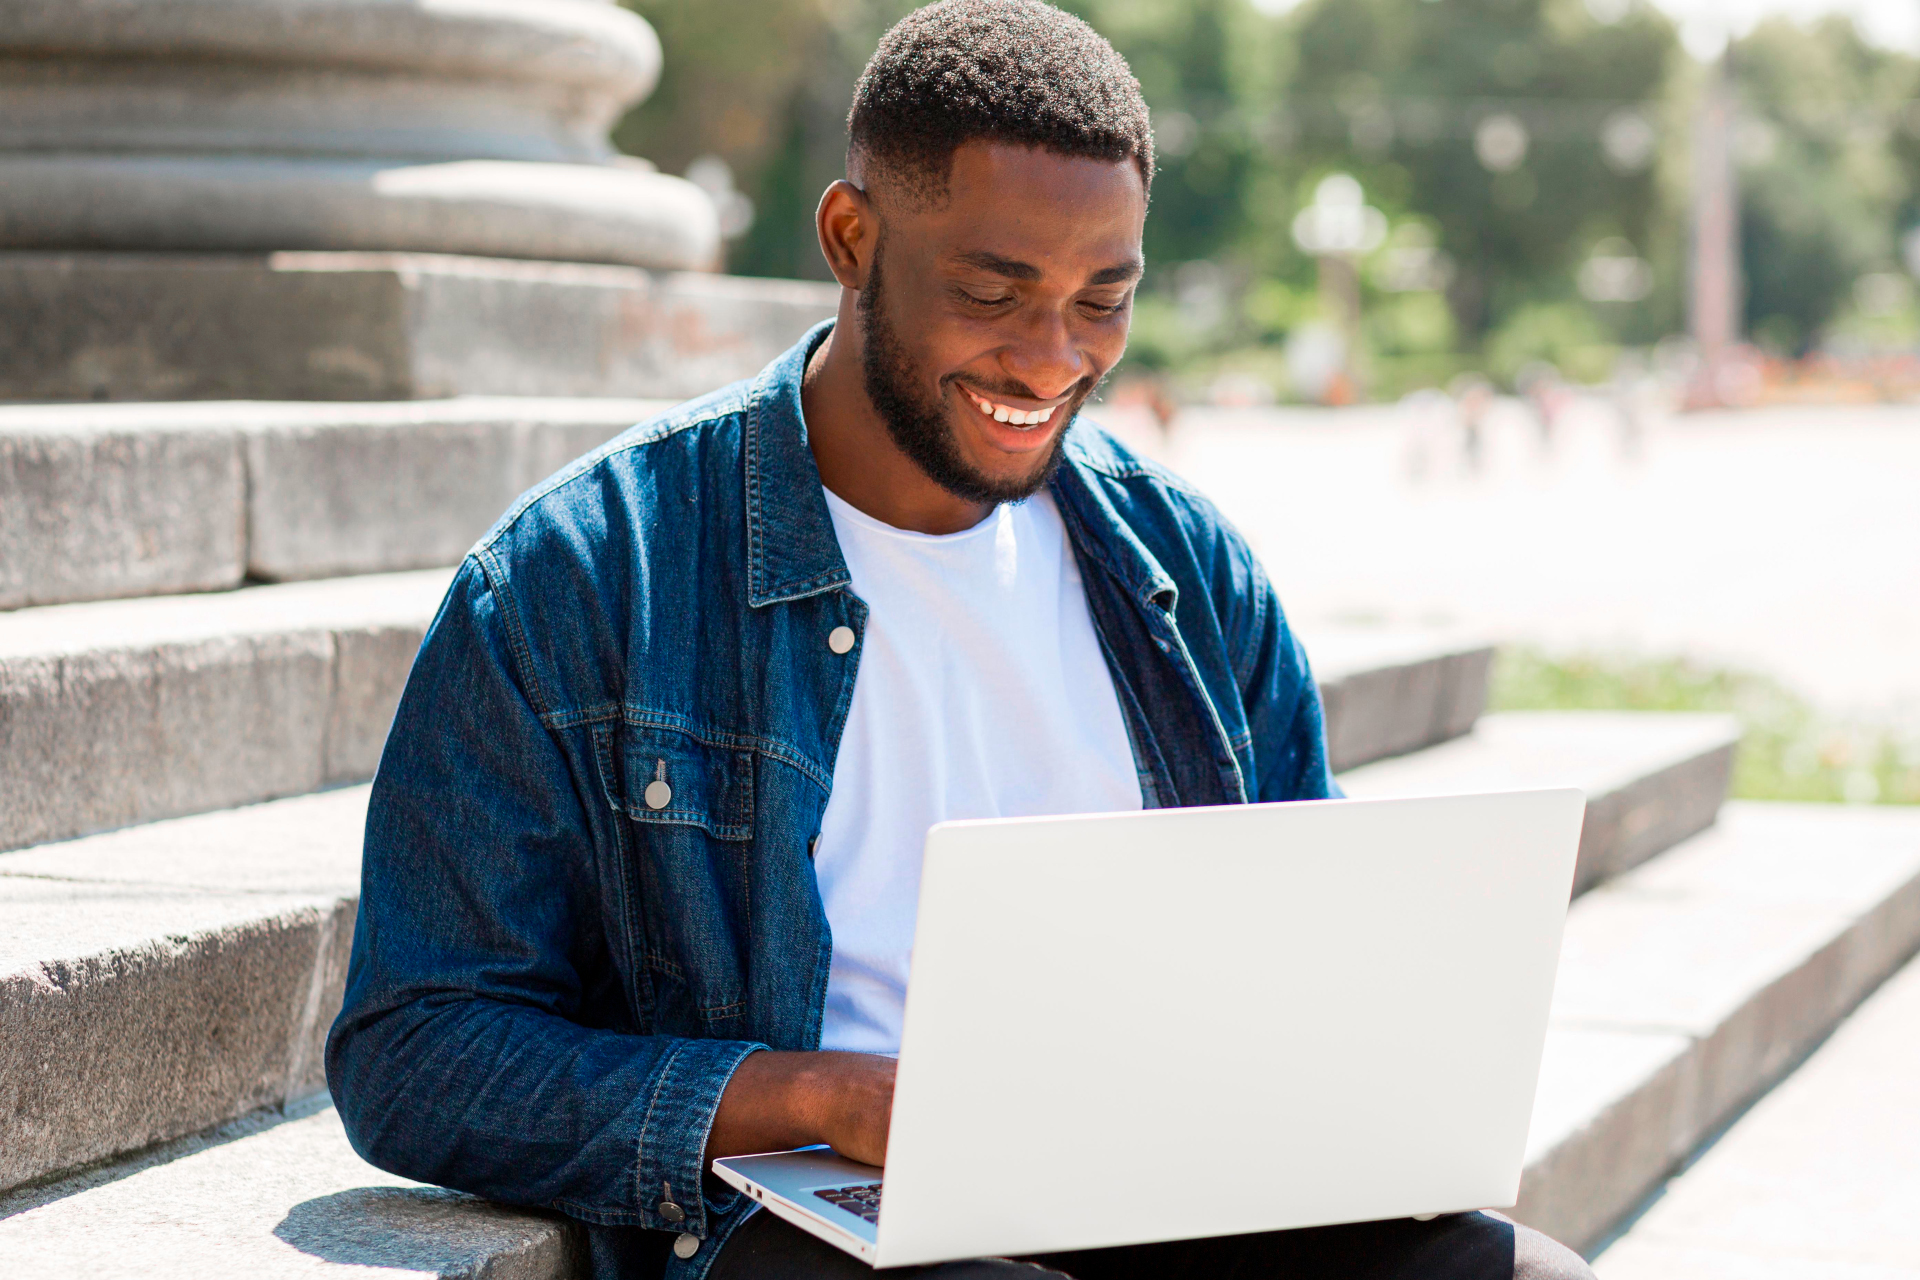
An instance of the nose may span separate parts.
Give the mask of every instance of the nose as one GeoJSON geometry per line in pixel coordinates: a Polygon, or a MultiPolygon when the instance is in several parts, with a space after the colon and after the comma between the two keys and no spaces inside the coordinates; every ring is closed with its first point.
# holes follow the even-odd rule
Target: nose
{"type": "Polygon", "coordinates": [[[1001,363],[1008,375],[1023,384],[1038,400],[1055,400],[1063,397],[1090,371],[1090,363],[1076,342],[1066,316],[1050,310],[1032,316],[1017,340],[1002,352],[1001,363]]]}

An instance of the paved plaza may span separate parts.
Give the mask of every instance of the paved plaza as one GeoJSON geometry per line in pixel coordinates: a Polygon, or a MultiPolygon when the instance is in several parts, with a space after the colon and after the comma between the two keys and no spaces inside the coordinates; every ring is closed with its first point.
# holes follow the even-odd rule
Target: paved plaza
{"type": "Polygon", "coordinates": [[[1682,653],[1772,674],[1833,713],[1920,722],[1920,406],[1805,407],[1651,419],[1634,442],[1608,402],[1588,399],[1567,410],[1549,447],[1523,405],[1503,400],[1488,417],[1477,469],[1447,408],[1191,410],[1164,437],[1142,416],[1099,414],[1198,483],[1248,533],[1297,619],[1466,624],[1504,640],[1658,656],[1682,653]]]}
{"type": "MultiPolygon", "coordinates": [[[[1834,714],[1920,727],[1920,407],[1889,406],[1779,409],[1652,419],[1632,438],[1609,403],[1590,399],[1571,408],[1549,442],[1522,404],[1502,401],[1487,420],[1476,459],[1446,403],[1351,410],[1191,411],[1165,435],[1139,417],[1116,424],[1212,494],[1253,540],[1297,619],[1445,623],[1560,649],[1695,657],[1769,673],[1834,714]]],[[[1913,962],[1798,1073],[1655,1195],[1650,1208],[1597,1261],[1601,1280],[1893,1280],[1920,1276],[1915,1230],[1913,1044],[1920,1025],[1920,961],[1913,962]]],[[[1787,860],[1812,879],[1777,900],[1808,902],[1830,888],[1835,867],[1806,846],[1787,860]]],[[[1697,963],[1730,963],[1743,949],[1711,930],[1697,963]]],[[[1684,854],[1653,867],[1654,878],[1676,870],[1684,854]]]]}

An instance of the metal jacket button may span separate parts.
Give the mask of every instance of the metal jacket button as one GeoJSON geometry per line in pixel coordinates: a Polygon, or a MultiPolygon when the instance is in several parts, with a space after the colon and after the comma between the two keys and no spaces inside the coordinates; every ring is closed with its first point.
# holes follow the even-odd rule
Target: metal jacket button
{"type": "Polygon", "coordinates": [[[673,1251],[676,1256],[683,1260],[692,1258],[699,1248],[701,1243],[698,1237],[691,1234],[681,1234],[674,1240],[673,1251]]]}
{"type": "Polygon", "coordinates": [[[828,638],[828,646],[833,653],[843,655],[851,651],[855,645],[856,637],[854,632],[850,627],[842,625],[833,629],[828,638]]]}
{"type": "MultiPolygon", "coordinates": [[[[666,761],[657,759],[655,777],[644,790],[643,797],[647,806],[654,810],[664,809],[672,799],[672,790],[666,779],[666,761]]],[[[673,1221],[680,1220],[674,1217],[673,1221]]]]}
{"type": "Polygon", "coordinates": [[[685,1220],[686,1215],[683,1209],[671,1200],[662,1200],[657,1207],[657,1211],[662,1218],[671,1223],[679,1223],[685,1220]]]}

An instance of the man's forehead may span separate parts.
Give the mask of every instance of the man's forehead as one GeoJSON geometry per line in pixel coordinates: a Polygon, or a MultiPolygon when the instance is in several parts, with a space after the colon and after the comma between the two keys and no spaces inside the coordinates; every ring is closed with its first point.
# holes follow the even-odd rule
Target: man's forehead
{"type": "Polygon", "coordinates": [[[962,270],[978,271],[1016,281],[1039,282],[1051,271],[1069,272],[1086,278],[1079,283],[1100,285],[1131,282],[1142,274],[1144,267],[1136,237],[1131,244],[1116,243],[1110,246],[1088,245],[1066,252],[1036,253],[1033,245],[1008,245],[1002,250],[978,246],[956,248],[942,256],[942,265],[962,270]]]}
{"type": "Polygon", "coordinates": [[[1030,207],[1037,203],[1055,206],[1069,206],[1082,216],[1102,213],[1123,219],[1144,214],[1145,185],[1132,159],[1116,160],[1065,154],[1043,148],[987,141],[965,143],[954,152],[947,178],[947,205],[1018,201],[1030,207]]]}
{"type": "Polygon", "coordinates": [[[944,266],[1028,281],[1055,272],[1098,277],[1097,283],[1121,282],[1140,274],[1145,188],[1130,161],[1112,162],[999,143],[970,143],[956,151],[944,200],[914,216],[934,257],[944,266]]]}

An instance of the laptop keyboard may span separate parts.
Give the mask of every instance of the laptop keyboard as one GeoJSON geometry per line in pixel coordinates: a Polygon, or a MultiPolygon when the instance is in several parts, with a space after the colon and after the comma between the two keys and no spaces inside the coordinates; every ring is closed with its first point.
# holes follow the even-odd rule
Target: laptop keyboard
{"type": "Polygon", "coordinates": [[[868,1223],[877,1224],[880,1207],[882,1183],[877,1181],[840,1187],[815,1190],[814,1195],[848,1212],[855,1214],[868,1223]]]}

